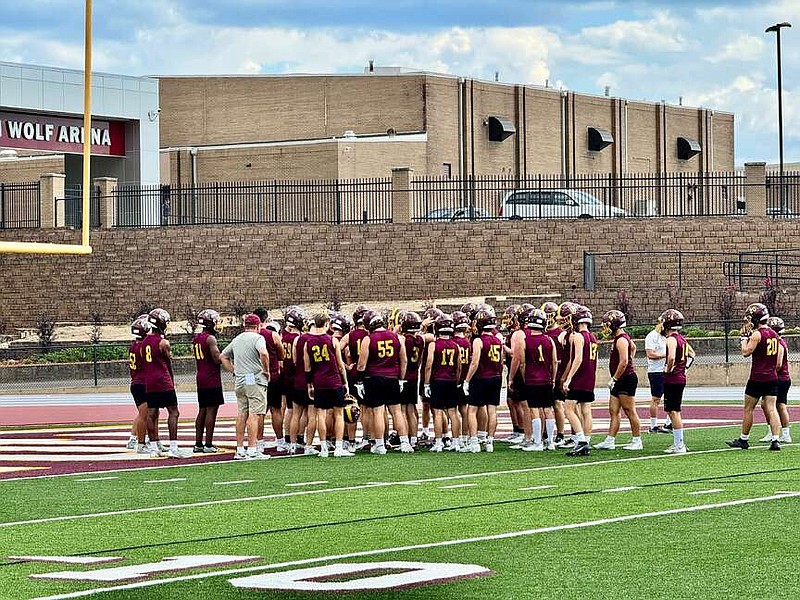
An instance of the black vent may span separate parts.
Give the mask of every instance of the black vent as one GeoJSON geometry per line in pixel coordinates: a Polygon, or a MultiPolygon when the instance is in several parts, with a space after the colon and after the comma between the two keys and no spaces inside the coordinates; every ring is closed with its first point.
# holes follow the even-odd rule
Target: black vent
{"type": "Polygon", "coordinates": [[[702,152],[701,144],[696,139],[680,136],[677,139],[677,150],[678,158],[682,160],[688,160],[702,152]]]}
{"type": "Polygon", "coordinates": [[[614,142],[613,135],[608,131],[595,127],[588,127],[588,151],[601,151],[614,142]]]}
{"type": "Polygon", "coordinates": [[[488,132],[490,141],[502,142],[512,135],[516,133],[516,129],[512,120],[501,116],[488,116],[488,132]]]}

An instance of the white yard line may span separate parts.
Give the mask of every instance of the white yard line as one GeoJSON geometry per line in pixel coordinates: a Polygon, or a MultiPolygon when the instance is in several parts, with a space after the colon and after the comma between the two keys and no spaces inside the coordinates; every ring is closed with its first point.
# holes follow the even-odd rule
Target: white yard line
{"type": "Polygon", "coordinates": [[[111,480],[116,480],[120,478],[116,476],[108,476],[106,477],[101,477],[89,478],[77,479],[74,481],[83,482],[106,481],[111,480]]]}
{"type": "Polygon", "coordinates": [[[252,483],[255,481],[253,480],[239,480],[237,481],[213,482],[212,485],[232,485],[243,484],[252,483]]]}
{"type": "Polygon", "coordinates": [[[691,492],[688,492],[687,495],[703,495],[710,494],[719,493],[724,491],[724,489],[710,489],[706,490],[703,490],[691,492]]]}
{"type": "Polygon", "coordinates": [[[143,483],[148,484],[166,483],[181,482],[186,481],[186,478],[169,478],[171,479],[151,480],[143,481],[143,483]]]}
{"type": "MultiPolygon", "coordinates": [[[[358,485],[277,493],[258,496],[223,499],[219,500],[130,509],[75,515],[67,515],[0,523],[0,529],[25,525],[122,515],[164,511],[180,509],[258,501],[307,495],[326,494],[347,491],[354,491],[399,485],[412,485],[416,483],[430,483],[513,474],[520,474],[561,470],[649,460],[678,460],[705,454],[740,451],[733,448],[718,449],[671,455],[663,454],[647,456],[641,456],[590,462],[579,461],[574,463],[498,471],[465,474],[396,482],[376,483],[372,485],[358,485]]],[[[224,463],[206,463],[210,464],[226,464],[224,463]]]]}
{"type": "Polygon", "coordinates": [[[313,481],[309,482],[304,482],[292,483],[284,484],[288,487],[301,487],[306,486],[323,485],[328,483],[328,481],[313,481]]]}
{"type": "Polygon", "coordinates": [[[783,499],[800,496],[800,492],[789,494],[781,494],[710,504],[671,509],[660,511],[625,515],[617,517],[537,528],[484,536],[425,543],[405,546],[376,549],[358,552],[284,562],[267,565],[222,570],[150,581],[146,581],[37,598],[36,600],[61,600],[89,596],[105,592],[135,589],[185,581],[281,569],[303,565],[424,549],[517,538],[559,531],[581,529],[662,516],[697,512],[783,499]]]}
{"type": "Polygon", "coordinates": [[[455,489],[471,487],[477,487],[478,484],[470,483],[466,483],[468,484],[460,484],[445,486],[441,486],[438,488],[444,490],[449,489],[455,489]]]}
{"type": "Polygon", "coordinates": [[[628,487],[623,487],[607,489],[602,490],[602,493],[613,493],[629,491],[641,489],[641,486],[626,486],[628,487]]]}

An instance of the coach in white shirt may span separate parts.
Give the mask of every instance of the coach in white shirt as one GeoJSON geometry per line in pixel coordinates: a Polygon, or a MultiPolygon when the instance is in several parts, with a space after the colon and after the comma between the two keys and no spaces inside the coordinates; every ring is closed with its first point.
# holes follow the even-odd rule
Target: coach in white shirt
{"type": "Polygon", "coordinates": [[[662,326],[659,321],[645,339],[645,349],[648,367],[648,377],[651,393],[651,401],[649,410],[650,422],[650,433],[668,433],[667,429],[658,425],[657,417],[659,405],[663,396],[664,389],[663,384],[664,371],[666,360],[666,339],[662,334],[662,326]]]}

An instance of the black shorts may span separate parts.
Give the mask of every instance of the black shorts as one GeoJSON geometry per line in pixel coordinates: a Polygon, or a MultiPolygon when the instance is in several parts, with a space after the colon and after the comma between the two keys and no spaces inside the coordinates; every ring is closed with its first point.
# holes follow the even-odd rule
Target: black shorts
{"type": "Polygon", "coordinates": [[[293,406],[306,407],[312,405],[313,403],[309,397],[307,388],[300,390],[296,389],[292,389],[287,395],[287,402],[290,398],[293,406]]]}
{"type": "Polygon", "coordinates": [[[349,372],[348,371],[347,380],[349,389],[352,396],[354,396],[359,404],[363,404],[363,397],[360,395],[356,386],[358,379],[349,372]]]}
{"type": "Polygon", "coordinates": [[[407,405],[416,405],[419,396],[418,393],[418,389],[417,380],[407,381],[404,386],[402,391],[400,393],[400,404],[407,405]]]}
{"type": "Polygon", "coordinates": [[[522,375],[518,372],[513,381],[514,384],[507,396],[507,401],[520,402],[524,400],[523,392],[524,384],[524,380],[522,375]]]}
{"type": "Polygon", "coordinates": [[[553,394],[554,400],[560,401],[564,401],[566,398],[562,388],[559,381],[553,386],[553,394]]]}
{"type": "Polygon", "coordinates": [[[335,389],[315,389],[314,394],[314,404],[317,409],[327,410],[339,407],[340,408],[345,406],[345,396],[344,389],[340,387],[335,389]]]}
{"type": "Polygon", "coordinates": [[[149,409],[157,409],[171,407],[177,405],[177,397],[174,389],[172,390],[153,392],[147,392],[147,403],[149,409]]]}
{"type": "Polygon", "coordinates": [[[663,385],[664,409],[667,412],[681,412],[682,398],[685,387],[685,383],[666,383],[663,385]]]}
{"type": "Polygon", "coordinates": [[[767,396],[777,396],[778,386],[778,381],[759,382],[748,380],[745,390],[745,394],[751,397],[758,399],[767,396]]]}
{"type": "Polygon", "coordinates": [[[200,408],[216,407],[224,404],[223,388],[200,388],[197,390],[198,398],[198,404],[200,408]]]}
{"type": "Polygon", "coordinates": [[[630,373],[625,375],[624,375],[616,382],[611,391],[611,395],[618,397],[621,395],[626,395],[631,397],[635,397],[638,384],[638,377],[636,373],[630,373]]]}
{"type": "Polygon", "coordinates": [[[365,379],[364,383],[365,389],[365,397],[362,404],[367,407],[373,408],[388,405],[400,404],[399,379],[376,376],[372,376],[365,379]]]}
{"type": "Polygon", "coordinates": [[[468,402],[469,406],[499,406],[502,383],[502,377],[497,377],[493,378],[475,378],[470,382],[468,402]]]}
{"type": "Polygon", "coordinates": [[[777,397],[777,404],[788,404],[788,392],[791,386],[791,380],[782,381],[780,379],[778,382],[777,397]]]}
{"type": "Polygon", "coordinates": [[[458,406],[464,406],[468,404],[468,400],[467,396],[464,392],[461,384],[459,384],[456,390],[457,402],[458,406]]]}
{"type": "Polygon", "coordinates": [[[574,401],[581,404],[586,403],[590,403],[594,402],[595,398],[594,391],[575,390],[571,389],[566,393],[566,399],[574,401]]]}
{"type": "Polygon", "coordinates": [[[524,385],[524,398],[527,402],[529,408],[550,408],[554,407],[553,387],[550,385],[524,385]]]}
{"type": "Polygon", "coordinates": [[[431,393],[430,404],[433,409],[445,410],[458,407],[458,388],[455,381],[431,381],[431,393]]]}
{"type": "Polygon", "coordinates": [[[270,408],[280,408],[282,405],[283,387],[278,377],[271,379],[267,389],[267,406],[270,408]]]}
{"type": "Polygon", "coordinates": [[[137,408],[143,404],[147,402],[146,388],[145,388],[144,384],[131,384],[130,388],[130,392],[134,400],[135,404],[137,408]]]}
{"type": "Polygon", "coordinates": [[[650,386],[651,397],[658,398],[662,398],[664,394],[664,372],[648,372],[648,378],[650,386]]]}

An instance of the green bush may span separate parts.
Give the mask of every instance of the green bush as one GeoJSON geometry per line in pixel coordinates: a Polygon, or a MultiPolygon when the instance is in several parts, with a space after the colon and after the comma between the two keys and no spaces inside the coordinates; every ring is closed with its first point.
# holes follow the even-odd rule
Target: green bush
{"type": "MultiPolygon", "coordinates": [[[[128,360],[128,346],[116,345],[99,345],[94,348],[90,346],[57,349],[46,353],[37,353],[21,360],[23,364],[92,362],[95,358],[100,361],[128,360]]],[[[192,348],[190,343],[172,343],[171,348],[173,357],[183,357],[192,355],[192,348]]],[[[224,347],[227,343],[220,342],[220,348],[224,347]]]]}

